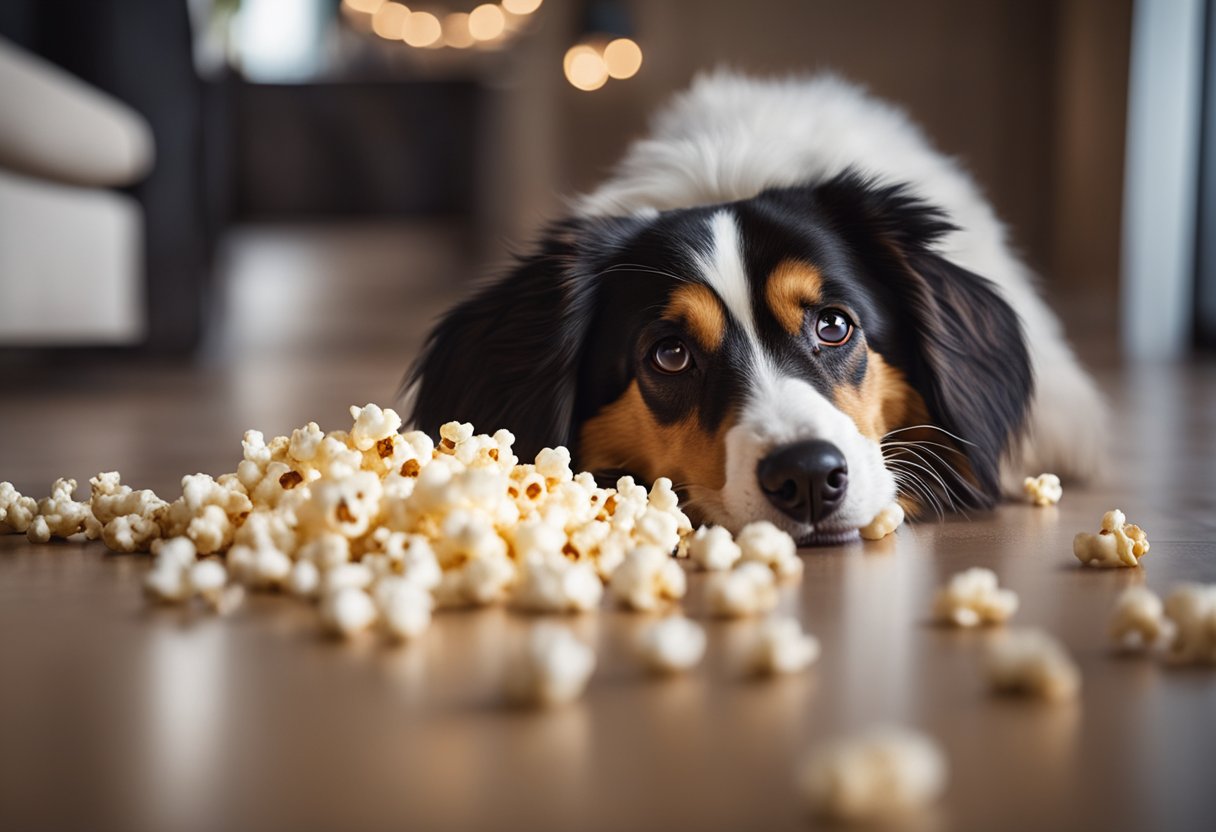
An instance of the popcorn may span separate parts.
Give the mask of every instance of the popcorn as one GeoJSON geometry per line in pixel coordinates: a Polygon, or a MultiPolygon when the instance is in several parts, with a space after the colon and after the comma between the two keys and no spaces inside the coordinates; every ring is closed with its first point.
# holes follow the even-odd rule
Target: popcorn
{"type": "Polygon", "coordinates": [[[735,540],[741,551],[743,561],[762,563],[770,567],[779,578],[792,578],[801,577],[803,570],[803,562],[797,555],[797,546],[792,537],[768,521],[757,521],[744,526],[735,540]]]}
{"type": "Polygon", "coordinates": [[[778,603],[778,594],[773,571],[763,564],[752,561],[743,563],[731,571],[712,573],[706,581],[705,588],[707,605],[712,614],[725,617],[742,617],[762,614],[772,611],[778,603]]]}
{"type": "Polygon", "coordinates": [[[894,502],[884,508],[865,526],[859,530],[861,537],[867,540],[879,540],[893,533],[903,522],[905,518],[905,513],[901,505],[894,502]]]}
{"type": "Polygon", "coordinates": [[[469,560],[462,565],[444,572],[440,582],[434,591],[437,604],[444,607],[488,605],[504,599],[509,588],[516,581],[516,566],[505,553],[497,552],[490,555],[469,560]]]}
{"type": "Polygon", "coordinates": [[[252,505],[237,477],[218,481],[205,474],[195,474],[182,477],[182,496],[164,510],[163,531],[166,536],[187,536],[194,542],[200,554],[205,555],[224,551],[232,545],[235,528],[252,510],[252,505]]]}
{"type": "Polygon", "coordinates": [[[144,580],[144,590],[151,599],[165,603],[180,603],[189,599],[192,593],[190,573],[196,559],[196,550],[194,545],[189,539],[178,537],[160,543],[152,570],[147,573],[144,580]]]}
{"type": "Polygon", "coordinates": [[[323,596],[321,606],[322,621],[329,632],[344,638],[350,638],[370,628],[377,618],[378,614],[377,607],[371,596],[365,590],[352,586],[346,586],[333,593],[323,596]]]}
{"type": "Polygon", "coordinates": [[[52,486],[50,496],[37,503],[37,516],[30,521],[27,531],[27,536],[30,541],[36,543],[46,543],[53,537],[65,539],[79,533],[84,532],[96,538],[101,530],[94,518],[88,503],[77,502],[72,498],[77,486],[76,480],[60,478],[52,486]]]}
{"type": "Polygon", "coordinates": [[[706,634],[701,626],[680,615],[672,615],[652,624],[641,632],[635,647],[642,659],[651,670],[657,673],[668,674],[688,670],[701,661],[706,648],[706,634]]]}
{"type": "Polygon", "coordinates": [[[321,573],[314,562],[307,560],[298,560],[293,564],[286,583],[287,589],[294,595],[301,598],[310,599],[316,598],[320,591],[321,573]]]}
{"type": "Polygon", "coordinates": [[[1081,682],[1080,671],[1062,646],[1046,632],[1033,629],[1011,630],[990,646],[986,659],[986,674],[993,691],[1029,696],[1056,701],[1071,699],[1077,695],[1081,682]]]}
{"type": "Polygon", "coordinates": [[[172,537],[181,533],[172,527],[166,535],[164,523],[169,505],[150,490],[134,490],[123,484],[118,472],[103,472],[90,479],[91,493],[89,504],[95,530],[90,535],[99,534],[106,546],[115,551],[127,553],[148,550],[154,541],[163,536],[172,537]]]}
{"type": "Polygon", "coordinates": [[[571,702],[581,696],[594,669],[596,661],[594,651],[580,641],[567,629],[548,624],[538,624],[529,631],[523,650],[510,662],[505,679],[505,692],[509,701],[522,705],[537,706],[557,706],[571,702]]]}
{"type": "Polygon", "coordinates": [[[932,614],[936,621],[953,626],[968,628],[983,624],[1002,624],[1015,613],[1018,607],[1018,596],[1011,590],[999,588],[996,574],[992,570],[981,568],[971,568],[954,574],[947,584],[938,590],[933,601],[932,614]]]}
{"type": "Polygon", "coordinates": [[[1084,564],[1097,567],[1134,567],[1139,565],[1139,559],[1149,551],[1150,545],[1144,531],[1135,525],[1126,524],[1126,518],[1122,511],[1116,509],[1103,514],[1101,530],[1097,535],[1081,532],[1075,536],[1073,546],[1074,555],[1084,564]]]}
{"type": "Polygon", "coordinates": [[[101,539],[109,549],[116,552],[129,553],[148,551],[152,543],[161,537],[161,527],[155,520],[135,514],[118,516],[104,525],[101,532],[101,539]]]}
{"type": "Polygon", "coordinates": [[[939,798],[945,789],[948,774],[945,756],[939,746],[929,737],[903,729],[882,728],[871,730],[859,736],[829,742],[818,748],[804,761],[798,772],[797,781],[804,798],[814,813],[833,820],[849,822],[867,822],[921,809],[939,798]]]}
{"type": "Polygon", "coordinates": [[[1031,503],[1040,507],[1044,507],[1058,504],[1062,497],[1063,491],[1059,477],[1050,473],[1043,473],[1036,477],[1025,477],[1023,484],[1024,492],[1031,503]]]}
{"type": "Polygon", "coordinates": [[[741,547],[733,540],[729,530],[720,526],[709,527],[701,526],[689,539],[687,549],[688,556],[703,569],[710,571],[730,570],[742,556],[741,547]]]}
{"type": "Polygon", "coordinates": [[[203,600],[212,611],[222,615],[230,614],[242,603],[244,595],[243,589],[238,585],[228,585],[228,572],[223,563],[213,557],[197,561],[191,566],[187,574],[190,592],[203,600]]]}
{"type": "Polygon", "coordinates": [[[1172,635],[1173,626],[1164,614],[1164,606],[1160,598],[1146,587],[1130,587],[1121,594],[1116,603],[1109,627],[1110,637],[1124,650],[1142,650],[1167,640],[1172,635]]]}
{"type": "Polygon", "coordinates": [[[429,590],[414,581],[404,578],[392,577],[378,581],[374,589],[374,597],[381,622],[389,636],[400,641],[406,641],[422,635],[430,626],[433,600],[429,590]]]}
{"type": "Polygon", "coordinates": [[[26,533],[30,523],[38,514],[38,505],[35,499],[24,496],[14,488],[10,482],[0,482],[0,534],[26,533]]]}
{"type": "Polygon", "coordinates": [[[762,626],[757,638],[751,647],[747,659],[748,670],[757,675],[769,675],[795,673],[806,669],[818,659],[821,646],[816,638],[803,632],[799,621],[792,617],[780,617],[768,620],[762,626]]]}
{"type": "Polygon", "coordinates": [[[544,613],[573,613],[590,611],[597,608],[603,595],[603,586],[593,566],[588,563],[548,562],[538,560],[525,562],[519,571],[520,579],[513,595],[514,603],[523,610],[544,613]]]}
{"type": "Polygon", "coordinates": [[[1216,665],[1216,585],[1205,585],[1190,583],[1178,587],[1165,600],[1165,613],[1174,625],[1175,631],[1167,656],[1170,661],[1180,664],[1201,664],[1216,665]]]}
{"type": "Polygon", "coordinates": [[[396,436],[402,425],[402,418],[392,409],[382,409],[377,405],[369,403],[362,408],[355,406],[349,408],[350,415],[355,421],[350,434],[351,444],[360,451],[372,450],[377,444],[396,436]]]}
{"type": "Polygon", "coordinates": [[[613,596],[620,605],[639,611],[654,611],[665,602],[679,600],[686,593],[686,578],[679,564],[664,550],[651,546],[636,546],[629,551],[621,565],[612,573],[609,586],[613,596]]]}

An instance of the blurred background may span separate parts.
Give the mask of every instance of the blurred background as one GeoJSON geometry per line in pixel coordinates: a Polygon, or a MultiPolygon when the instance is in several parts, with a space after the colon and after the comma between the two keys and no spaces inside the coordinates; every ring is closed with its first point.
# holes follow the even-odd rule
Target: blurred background
{"type": "Polygon", "coordinates": [[[104,409],[109,397],[70,391],[143,392],[113,414],[115,421],[176,396],[222,398],[234,429],[276,422],[289,405],[319,418],[345,398],[388,400],[433,317],[563,210],[565,197],[593,186],[644,128],[649,114],[700,71],[721,65],[762,74],[835,70],[907,109],[939,148],[968,167],[989,196],[1090,364],[1116,364],[1126,357],[1177,359],[1216,341],[1216,255],[1201,227],[1215,224],[1216,119],[1211,0],[925,0],[915,2],[795,0],[424,0],[412,5],[374,0],[6,0],[0,6],[0,369],[10,380],[6,393],[104,409]]]}

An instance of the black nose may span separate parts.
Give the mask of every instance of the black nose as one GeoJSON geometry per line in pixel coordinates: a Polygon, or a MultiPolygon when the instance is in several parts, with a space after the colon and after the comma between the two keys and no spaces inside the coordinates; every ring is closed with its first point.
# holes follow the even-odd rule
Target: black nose
{"type": "Polygon", "coordinates": [[[840,506],[846,493],[848,477],[846,461],[841,451],[832,443],[822,440],[808,440],[777,447],[758,463],[757,472],[759,485],[774,506],[790,517],[800,522],[811,524],[816,523],[827,517],[840,506]]]}

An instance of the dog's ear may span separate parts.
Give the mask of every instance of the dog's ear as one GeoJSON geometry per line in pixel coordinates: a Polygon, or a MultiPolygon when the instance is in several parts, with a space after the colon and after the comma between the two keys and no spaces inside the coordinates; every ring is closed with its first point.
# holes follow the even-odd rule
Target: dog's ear
{"type": "Polygon", "coordinates": [[[815,187],[813,199],[846,240],[887,309],[887,318],[895,323],[874,348],[901,367],[925,402],[933,423],[965,440],[957,444],[967,460],[967,471],[959,472],[977,488],[959,491],[955,497],[971,506],[989,506],[1000,497],[1000,463],[1007,449],[1022,430],[1033,390],[1033,373],[1020,318],[990,281],[948,261],[935,251],[935,244],[954,227],[943,211],[915,197],[906,186],[877,184],[851,172],[815,187]]]}
{"type": "Polygon", "coordinates": [[[446,313],[431,332],[405,383],[413,396],[412,419],[416,427],[435,436],[441,424],[454,420],[470,422],[482,433],[506,427],[516,435],[515,452],[528,459],[543,447],[571,443],[578,371],[584,339],[593,318],[598,279],[595,264],[604,247],[619,242],[623,222],[608,220],[568,220],[549,227],[532,254],[521,258],[510,272],[476,290],[472,296],[446,313]]]}

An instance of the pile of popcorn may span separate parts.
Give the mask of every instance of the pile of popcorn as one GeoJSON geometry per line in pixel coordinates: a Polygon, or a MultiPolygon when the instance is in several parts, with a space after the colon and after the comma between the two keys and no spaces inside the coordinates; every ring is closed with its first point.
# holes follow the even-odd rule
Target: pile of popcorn
{"type": "MultiPolygon", "coordinates": [[[[750,523],[735,538],[722,527],[693,529],[668,479],[659,478],[649,490],[627,476],[602,489],[590,473],[574,474],[566,448],[543,449],[530,464],[516,458],[510,431],[478,435],[469,424],[452,422],[441,426],[438,445],[424,432],[403,432],[399,414],[371,404],[351,409],[352,427],[324,433],[315,422],[268,441],[258,430],[245,432],[242,459],[233,474],[184,476],[181,496],[170,502],[147,490],[133,490],[114,471],[91,478],[88,499],[75,500],[76,480],[57,479],[48,498],[36,502],[0,482],[0,533],[25,533],[32,542],[82,536],[120,552],[152,551],[156,559],[143,584],[150,600],[168,603],[198,602],[221,614],[236,608],[247,589],[283,591],[316,604],[324,628],[344,638],[375,628],[393,640],[411,640],[428,629],[434,609],[504,603],[532,613],[579,613],[598,609],[606,592],[617,606],[638,611],[677,611],[688,585],[680,557],[712,573],[706,589],[710,613],[730,617],[765,615],[776,608],[778,581],[800,578],[803,566],[791,537],[769,522],[750,523]]],[[[510,697],[550,705],[579,695],[595,663],[578,640],[541,627],[530,639],[507,686],[510,697]]],[[[651,626],[637,647],[644,662],[658,672],[675,672],[696,665],[705,649],[705,632],[694,622],[675,614],[651,626]]],[[[818,643],[791,618],[762,631],[748,664],[755,673],[793,672],[808,667],[818,655],[818,643]]]]}

